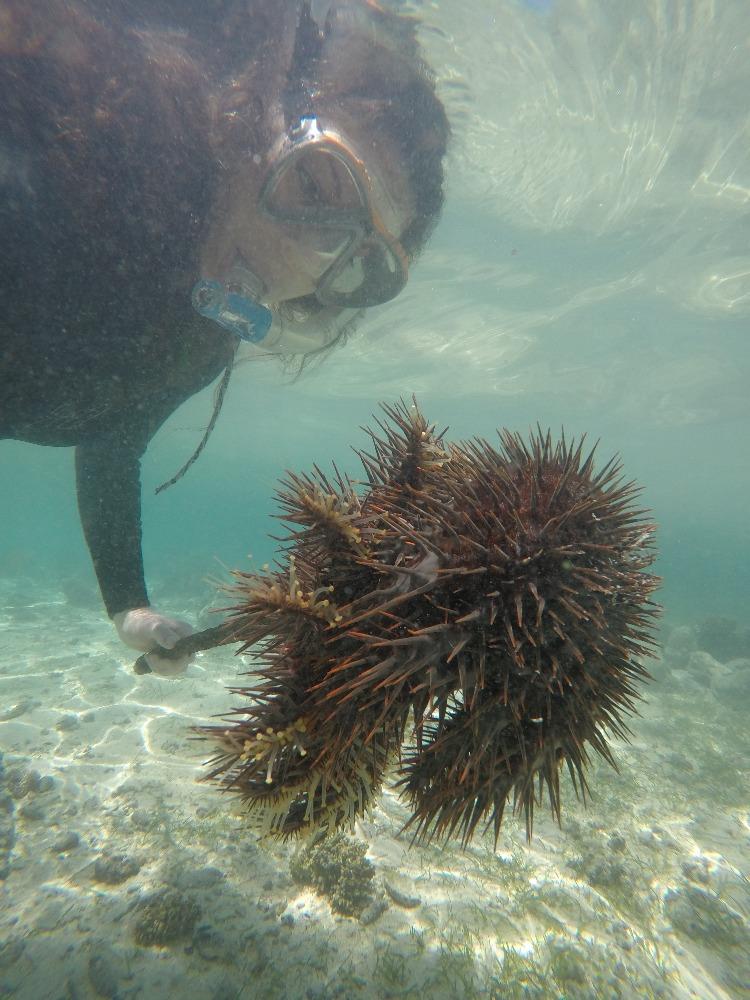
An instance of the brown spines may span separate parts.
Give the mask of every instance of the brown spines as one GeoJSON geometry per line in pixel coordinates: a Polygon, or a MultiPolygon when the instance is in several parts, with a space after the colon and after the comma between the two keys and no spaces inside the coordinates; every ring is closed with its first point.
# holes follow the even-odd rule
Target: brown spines
{"type": "Polygon", "coordinates": [[[364,538],[361,525],[360,500],[348,480],[337,473],[335,483],[331,482],[319,468],[315,467],[313,476],[288,472],[277,494],[277,499],[282,512],[278,516],[289,525],[296,526],[282,541],[293,543],[298,556],[304,555],[312,562],[338,554],[350,557],[365,556],[368,550],[367,531],[364,538]]]}
{"type": "Polygon", "coordinates": [[[357,451],[364,468],[369,486],[408,487],[419,489],[422,485],[426,473],[439,468],[446,457],[442,444],[443,432],[436,436],[434,425],[429,425],[419,410],[414,399],[410,407],[402,400],[393,405],[382,404],[383,413],[391,422],[376,421],[382,436],[371,430],[365,429],[371,439],[373,453],[357,451]]]}
{"type": "Polygon", "coordinates": [[[317,586],[309,573],[300,576],[295,556],[291,554],[286,572],[263,575],[234,572],[236,584],[226,590],[240,602],[225,609],[232,626],[233,641],[241,641],[240,653],[246,651],[262,640],[268,653],[281,645],[297,644],[299,654],[309,657],[312,647],[320,643],[322,631],[337,620],[339,613],[331,598],[332,590],[331,586],[317,586]]]}
{"type": "Polygon", "coordinates": [[[224,749],[209,764],[209,778],[219,781],[225,789],[239,794],[248,805],[261,833],[288,838],[318,829],[351,825],[356,817],[366,811],[380,788],[389,755],[394,749],[383,731],[378,731],[366,745],[361,739],[347,741],[343,749],[335,748],[322,731],[316,732],[303,714],[289,722],[276,717],[276,728],[270,723],[276,712],[256,711],[252,719],[228,729],[215,728],[202,730],[224,749]]]}
{"type": "Polygon", "coordinates": [[[263,577],[239,575],[231,621],[245,648],[260,641],[263,666],[259,688],[239,692],[254,699],[229,727],[205,730],[221,747],[210,775],[241,794],[271,834],[284,835],[349,822],[368,806],[392,760],[414,814],[409,824],[417,838],[459,836],[465,844],[486,823],[497,837],[508,800],[524,815],[530,836],[534,809],[544,790],[556,817],[561,811],[560,768],[566,765],[577,791],[584,793],[588,746],[613,764],[607,734],[627,735],[624,718],[635,710],[638,683],[648,676],[637,658],[650,654],[655,607],[649,600],[657,581],[650,575],[652,526],[633,505],[638,489],[623,480],[616,459],[594,473],[594,452],[538,429],[528,441],[505,431],[498,449],[481,439],[446,446],[414,405],[387,406],[369,454],[360,453],[367,479],[360,494],[337,472],[333,483],[316,467],[312,476],[288,474],[279,495],[283,518],[289,525],[287,570],[263,577]],[[402,754],[400,745],[412,732],[410,748],[402,754]]]}

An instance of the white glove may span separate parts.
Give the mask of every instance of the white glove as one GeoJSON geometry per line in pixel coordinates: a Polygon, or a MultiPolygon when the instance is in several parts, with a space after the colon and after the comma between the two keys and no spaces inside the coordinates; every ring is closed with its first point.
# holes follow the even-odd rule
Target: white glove
{"type": "Polygon", "coordinates": [[[193,633],[194,629],[188,622],[161,614],[152,607],[141,607],[115,614],[112,619],[121,640],[131,648],[148,654],[145,659],[153,672],[164,677],[174,677],[184,672],[193,658],[193,654],[179,657],[175,659],[168,659],[150,651],[159,646],[168,649],[172,649],[178,640],[193,633]]]}

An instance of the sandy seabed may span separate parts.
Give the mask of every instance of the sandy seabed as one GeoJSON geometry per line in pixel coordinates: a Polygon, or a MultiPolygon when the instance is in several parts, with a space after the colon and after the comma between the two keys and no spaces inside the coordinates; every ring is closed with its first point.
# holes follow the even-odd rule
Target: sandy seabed
{"type": "Polygon", "coordinates": [[[234,702],[225,689],[253,664],[225,649],[204,653],[177,681],[133,675],[133,656],[119,642],[98,607],[14,578],[0,583],[0,997],[40,1000],[189,997],[193,1000],[372,998],[468,998],[584,1000],[603,998],[750,998],[750,726],[750,659],[721,663],[699,648],[691,625],[665,627],[666,644],[628,746],[614,740],[620,775],[596,759],[588,772],[593,798],[584,808],[565,779],[561,830],[544,807],[538,809],[533,842],[527,846],[521,822],[510,817],[495,851],[491,838],[478,837],[466,851],[454,843],[414,848],[399,831],[409,812],[390,790],[355,832],[374,867],[370,902],[358,918],[335,913],[328,898],[292,880],[289,866],[299,845],[259,842],[234,799],[199,781],[209,747],[191,739],[189,728],[228,711],[234,702]]]}

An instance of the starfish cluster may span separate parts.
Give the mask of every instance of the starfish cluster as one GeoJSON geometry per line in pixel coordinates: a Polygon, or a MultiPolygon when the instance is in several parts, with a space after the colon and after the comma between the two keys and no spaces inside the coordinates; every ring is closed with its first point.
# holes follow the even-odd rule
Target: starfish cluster
{"type": "Polygon", "coordinates": [[[501,430],[497,447],[482,439],[449,444],[413,403],[384,407],[367,452],[358,452],[365,478],[357,483],[335,470],[330,478],[315,465],[309,474],[288,473],[277,493],[282,518],[290,528],[275,570],[259,574],[236,572],[228,620],[232,639],[257,658],[252,683],[232,690],[242,701],[221,724],[197,730],[216,745],[207,776],[240,795],[263,832],[282,837],[347,825],[367,810],[386,779],[395,783],[411,808],[408,826],[418,840],[457,836],[466,845],[480,826],[498,835],[507,803],[524,815],[530,837],[534,810],[546,791],[553,814],[560,818],[562,768],[567,769],[577,794],[587,793],[585,770],[591,749],[614,765],[608,736],[628,737],[624,718],[635,711],[639,683],[649,677],[640,660],[652,652],[657,579],[651,574],[653,525],[635,503],[639,489],[623,479],[616,458],[595,472],[593,452],[585,454],[582,441],[557,440],[538,429],[527,439],[501,430]]]}

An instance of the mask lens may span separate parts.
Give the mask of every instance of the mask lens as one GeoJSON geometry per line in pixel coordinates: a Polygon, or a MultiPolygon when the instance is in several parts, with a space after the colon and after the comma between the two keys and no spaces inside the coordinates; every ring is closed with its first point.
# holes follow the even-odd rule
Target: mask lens
{"type": "Polygon", "coordinates": [[[348,220],[364,216],[365,205],[359,187],[349,167],[331,150],[322,146],[313,146],[303,150],[291,159],[278,174],[265,196],[265,208],[273,215],[281,219],[301,222],[336,221],[337,217],[348,220]]]}
{"type": "Polygon", "coordinates": [[[315,122],[302,122],[306,131],[271,171],[261,191],[260,206],[267,214],[281,222],[294,224],[294,239],[304,248],[318,255],[322,266],[315,296],[320,303],[335,308],[359,309],[389,301],[401,291],[407,281],[408,264],[405,252],[374,215],[370,200],[370,181],[363,167],[338,138],[324,136],[315,122]]]}
{"type": "Polygon", "coordinates": [[[353,252],[345,256],[325,277],[317,292],[319,300],[328,304],[356,308],[360,308],[380,304],[394,298],[406,284],[406,273],[403,263],[381,238],[372,234],[360,241],[354,248],[353,252]]]}
{"type": "Polygon", "coordinates": [[[308,231],[302,230],[295,234],[296,243],[307,251],[329,258],[328,263],[345,251],[347,246],[352,240],[352,234],[351,230],[334,227],[329,228],[319,227],[311,227],[308,231]]]}

